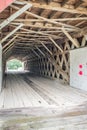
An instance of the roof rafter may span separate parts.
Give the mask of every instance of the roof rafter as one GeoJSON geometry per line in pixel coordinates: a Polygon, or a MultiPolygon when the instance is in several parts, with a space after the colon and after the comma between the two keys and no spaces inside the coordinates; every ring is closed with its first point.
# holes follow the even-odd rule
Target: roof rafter
{"type": "Polygon", "coordinates": [[[11,44],[11,42],[12,42],[16,39],[18,35],[15,36],[8,42],[3,46],[3,49],[7,47],[7,46],[11,44]]]}
{"type": "MultiPolygon", "coordinates": [[[[29,15],[36,17],[34,18],[43,19],[41,20],[46,21],[53,24],[58,25],[64,26],[67,27],[79,29],[77,27],[63,23],[59,22],[53,21],[50,19],[48,19],[44,17],[38,15],[28,11],[23,12],[29,15]]],[[[17,10],[19,10],[19,7],[12,5],[11,6],[11,7],[17,10]]]]}
{"type": "Polygon", "coordinates": [[[49,38],[56,47],[63,53],[63,51],[59,45],[54,41],[54,38],[53,40],[50,36],[49,38]]]}
{"type": "Polygon", "coordinates": [[[31,7],[33,5],[30,4],[28,4],[26,5],[20,9],[19,7],[19,10],[15,13],[13,14],[8,18],[0,24],[0,30],[10,23],[16,18],[23,13],[25,12],[23,11],[25,11],[31,7]]]}
{"type": "MultiPolygon", "coordinates": [[[[74,17],[72,18],[63,18],[53,19],[50,20],[54,21],[70,21],[83,20],[87,20],[87,17],[75,17],[77,18],[74,17]]],[[[21,22],[19,21],[26,22],[24,21],[31,22],[43,22],[43,20],[41,19],[16,19],[13,21],[21,22]]]]}
{"type": "Polygon", "coordinates": [[[57,11],[70,13],[75,14],[83,14],[87,15],[87,10],[83,10],[85,9],[81,10],[72,8],[74,9],[72,9],[68,7],[68,8],[63,7],[63,5],[61,8],[61,4],[59,7],[59,3],[57,6],[57,4],[53,4],[53,1],[52,4],[46,5],[48,4],[44,4],[40,5],[40,3],[30,2],[28,3],[32,3],[33,7],[41,8],[46,9],[57,11]]]}
{"type": "Polygon", "coordinates": [[[69,33],[63,28],[62,29],[63,33],[67,36],[70,41],[78,48],[79,46],[78,42],[74,39],[73,39],[69,33]]]}
{"type": "Polygon", "coordinates": [[[4,42],[17,31],[24,25],[22,23],[18,26],[11,32],[5,37],[0,41],[1,44],[4,42]]]}

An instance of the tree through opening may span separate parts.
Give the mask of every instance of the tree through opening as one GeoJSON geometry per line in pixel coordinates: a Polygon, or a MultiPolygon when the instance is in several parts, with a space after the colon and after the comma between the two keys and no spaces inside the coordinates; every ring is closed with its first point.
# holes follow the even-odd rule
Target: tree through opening
{"type": "Polygon", "coordinates": [[[21,61],[17,59],[10,59],[12,60],[8,60],[6,64],[6,72],[23,72],[24,70],[24,62],[21,61]]]}

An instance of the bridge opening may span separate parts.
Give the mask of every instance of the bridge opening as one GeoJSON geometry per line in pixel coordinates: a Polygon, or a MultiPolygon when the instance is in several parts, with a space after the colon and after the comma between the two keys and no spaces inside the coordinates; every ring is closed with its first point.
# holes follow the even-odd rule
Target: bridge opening
{"type": "Polygon", "coordinates": [[[19,61],[21,60],[15,59],[10,59],[12,60],[8,60],[6,64],[6,73],[15,72],[23,72],[24,70],[24,62],[19,61]]]}

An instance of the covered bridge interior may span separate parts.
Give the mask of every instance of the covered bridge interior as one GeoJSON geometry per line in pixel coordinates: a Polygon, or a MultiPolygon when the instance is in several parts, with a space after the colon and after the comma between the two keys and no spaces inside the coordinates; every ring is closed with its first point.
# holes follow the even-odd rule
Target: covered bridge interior
{"type": "MultiPolygon", "coordinates": [[[[70,107],[75,107],[82,104],[87,101],[87,92],[83,90],[78,89],[70,87],[70,51],[74,50],[78,50],[81,48],[86,48],[87,44],[87,0],[24,0],[15,1],[0,13],[0,71],[0,85],[1,90],[0,97],[0,109],[22,108],[25,107],[55,107],[64,109],[70,107]],[[24,69],[30,71],[26,73],[5,74],[6,62],[15,58],[21,60],[24,64],[24,69]]],[[[82,75],[81,71],[79,74],[82,75]]],[[[85,59],[85,54],[84,57],[85,59]]],[[[80,67],[81,69],[81,64],[80,67]]]]}
{"type": "MultiPolygon", "coordinates": [[[[2,57],[1,56],[3,66],[2,64],[1,81],[3,78],[3,88],[1,85],[1,90],[6,89],[9,85],[13,87],[17,81],[17,80],[21,82],[22,79],[20,80],[21,76],[23,76],[23,78],[27,83],[31,85],[32,81],[28,79],[28,72],[26,75],[22,74],[19,77],[19,74],[16,78],[15,75],[3,75],[5,74],[6,64],[7,61],[14,58],[18,59],[24,62],[24,68],[30,72],[30,76],[34,78],[36,76],[38,81],[39,80],[43,85],[46,81],[46,84],[51,85],[47,82],[51,82],[50,81],[46,79],[47,78],[51,78],[55,83],[54,79],[61,80],[63,84],[65,83],[70,84],[70,51],[74,49],[78,49],[86,46],[87,44],[86,40],[87,38],[87,26],[87,1],[85,0],[80,1],[78,0],[49,0],[47,1],[43,0],[39,1],[37,0],[33,1],[33,0],[28,1],[18,0],[20,1],[16,1],[7,8],[2,12],[0,14],[0,34],[1,40],[0,42],[2,57]],[[46,77],[46,78],[41,81],[42,80],[38,77],[43,77],[41,76],[46,77]]],[[[21,87],[21,83],[17,84],[21,87]]],[[[35,83],[41,84],[37,81],[35,83]]],[[[7,108],[8,107],[10,106],[6,104],[7,108]]],[[[4,107],[1,103],[2,108],[4,107]]],[[[52,88],[55,89],[55,87],[52,88]]],[[[7,95],[6,98],[7,100],[7,95]]],[[[8,99],[9,101],[9,96],[8,99]]]]}

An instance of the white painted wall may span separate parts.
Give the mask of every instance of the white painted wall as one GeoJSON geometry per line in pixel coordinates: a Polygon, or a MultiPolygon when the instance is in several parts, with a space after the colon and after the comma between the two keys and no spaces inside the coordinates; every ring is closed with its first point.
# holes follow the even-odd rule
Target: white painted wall
{"type": "Polygon", "coordinates": [[[2,46],[0,44],[0,90],[1,92],[2,84],[2,46]]]}
{"type": "Polygon", "coordinates": [[[70,86],[84,90],[86,90],[87,92],[87,47],[84,48],[73,50],[70,52],[70,86]]]}

